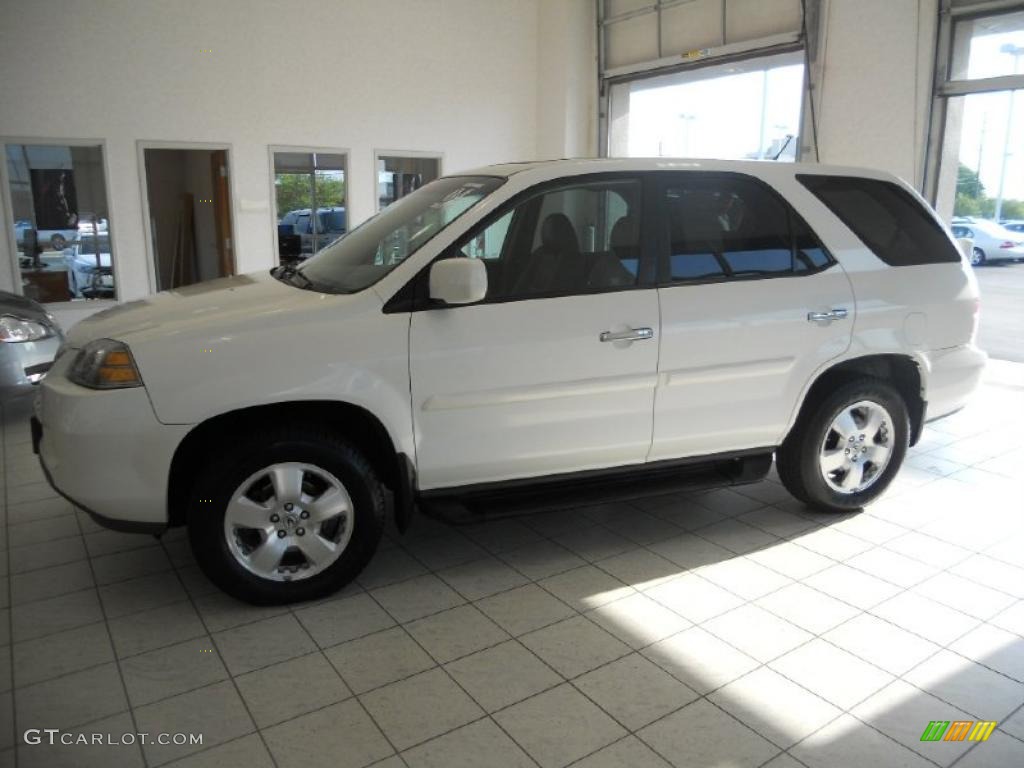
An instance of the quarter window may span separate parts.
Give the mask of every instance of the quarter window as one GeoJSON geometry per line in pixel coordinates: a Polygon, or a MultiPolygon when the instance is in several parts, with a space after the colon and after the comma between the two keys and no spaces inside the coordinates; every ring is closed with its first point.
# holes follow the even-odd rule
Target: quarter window
{"type": "Polygon", "coordinates": [[[859,177],[801,174],[796,178],[814,194],[882,261],[891,266],[907,266],[961,261],[959,253],[938,222],[919,201],[897,184],[886,181],[859,177]]]}
{"type": "Polygon", "coordinates": [[[668,230],[668,276],[671,282],[763,276],[776,276],[817,270],[829,265],[830,258],[809,227],[772,191],[750,179],[694,175],[669,185],[665,191],[665,207],[668,230]]]}
{"type": "Polygon", "coordinates": [[[641,249],[640,244],[641,184],[638,179],[600,181],[558,188],[529,198],[472,236],[461,248],[461,255],[486,260],[488,271],[488,300],[503,301],[628,288],[637,284],[641,249]]]}

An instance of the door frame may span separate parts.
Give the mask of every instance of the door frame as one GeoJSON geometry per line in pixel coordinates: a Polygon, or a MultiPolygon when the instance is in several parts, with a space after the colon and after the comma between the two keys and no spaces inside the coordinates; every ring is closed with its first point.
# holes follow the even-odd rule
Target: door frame
{"type": "Polygon", "coordinates": [[[231,199],[228,207],[230,218],[230,237],[232,245],[232,262],[233,274],[237,274],[238,267],[237,250],[238,241],[236,227],[238,217],[236,168],[233,155],[234,149],[233,144],[229,143],[147,140],[139,139],[136,143],[136,150],[141,201],[141,210],[145,244],[147,276],[150,294],[158,293],[157,272],[155,261],[156,255],[153,244],[145,153],[146,149],[157,149],[215,151],[222,150],[227,153],[228,173],[228,188],[231,199]]]}
{"type": "Polygon", "coordinates": [[[88,307],[98,310],[114,306],[120,301],[120,264],[115,241],[116,221],[110,188],[111,172],[107,139],[73,139],[54,137],[32,137],[0,135],[0,143],[5,149],[3,160],[0,164],[0,212],[8,229],[6,241],[9,273],[11,281],[10,292],[23,296],[20,268],[16,258],[17,250],[16,233],[14,229],[13,201],[10,195],[10,181],[6,153],[7,145],[15,144],[45,146],[100,147],[108,218],[108,240],[110,245],[111,263],[113,269],[114,299],[75,300],[49,303],[44,306],[51,310],[67,310],[88,307]]]}

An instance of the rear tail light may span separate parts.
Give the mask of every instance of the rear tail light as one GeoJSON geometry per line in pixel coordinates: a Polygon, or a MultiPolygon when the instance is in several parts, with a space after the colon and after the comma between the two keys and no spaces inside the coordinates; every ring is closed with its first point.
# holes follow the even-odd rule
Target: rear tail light
{"type": "Polygon", "coordinates": [[[1002,249],[1006,249],[1018,247],[1022,243],[1011,241],[1004,241],[999,247],[1002,249]]]}

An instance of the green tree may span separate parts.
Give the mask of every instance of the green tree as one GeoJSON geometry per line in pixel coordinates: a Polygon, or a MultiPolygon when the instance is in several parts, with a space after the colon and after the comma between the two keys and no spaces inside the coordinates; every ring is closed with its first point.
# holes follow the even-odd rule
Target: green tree
{"type": "MultiPolygon", "coordinates": [[[[278,173],[275,177],[275,188],[278,218],[280,218],[290,211],[298,209],[307,209],[312,207],[310,173],[278,173]]],[[[317,207],[330,207],[343,206],[345,197],[345,184],[343,180],[322,175],[317,175],[316,183],[317,207]]]]}
{"type": "Polygon", "coordinates": [[[956,190],[958,198],[962,193],[965,197],[977,200],[985,196],[985,190],[978,173],[962,163],[958,164],[958,174],[956,190]]]}

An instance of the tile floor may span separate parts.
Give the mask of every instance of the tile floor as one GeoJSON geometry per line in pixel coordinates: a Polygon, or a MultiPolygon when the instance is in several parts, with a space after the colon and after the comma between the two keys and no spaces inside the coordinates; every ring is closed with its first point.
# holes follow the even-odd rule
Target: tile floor
{"type": "Polygon", "coordinates": [[[1024,766],[1024,439],[1024,366],[995,365],[989,380],[967,411],[928,428],[889,495],[862,514],[836,518],[811,513],[789,497],[776,480],[739,488],[662,496],[455,527],[420,518],[409,536],[389,538],[359,582],[324,603],[257,609],[226,599],[199,574],[180,531],[160,540],[102,530],[51,492],[31,455],[26,422],[9,407],[3,441],[4,538],[0,555],[0,765],[39,766],[401,766],[771,766],[1024,766]],[[202,733],[203,745],[30,745],[21,736],[29,728],[58,728],[70,734],[202,733]],[[998,728],[986,743],[920,742],[929,720],[998,720],[998,728]]]}

